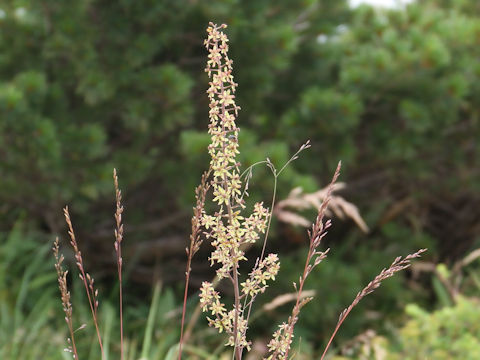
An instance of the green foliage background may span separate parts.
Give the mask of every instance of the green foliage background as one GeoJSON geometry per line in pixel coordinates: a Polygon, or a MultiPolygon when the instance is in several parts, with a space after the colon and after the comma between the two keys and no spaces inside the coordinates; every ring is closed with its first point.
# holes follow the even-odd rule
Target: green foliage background
{"type": "MultiPolygon", "coordinates": [[[[352,9],[342,0],[264,1],[169,1],[137,0],[64,2],[36,0],[0,1],[0,196],[1,264],[44,248],[52,237],[64,233],[61,207],[70,203],[85,255],[108,293],[112,268],[113,216],[112,167],[118,168],[126,203],[126,258],[129,268],[131,306],[147,313],[149,303],[138,299],[149,298],[154,269],[167,286],[179,291],[183,270],[183,249],[188,236],[193,190],[208,162],[206,76],[203,72],[206,55],[202,45],[207,22],[227,23],[238,91],[241,160],[245,167],[268,157],[276,164],[282,164],[308,138],[313,145],[279,180],[280,199],[297,185],[311,192],[326,184],[338,160],[343,160],[342,180],[350,184],[342,195],[357,205],[372,231],[364,236],[351,224],[337,219],[328,240],[332,250],[331,260],[322,264],[310,286],[319,292],[318,301],[309,305],[312,316],[299,319],[301,336],[314,348],[322,345],[342,308],[383,267],[396,256],[423,247],[429,247],[429,260],[451,263],[479,245],[480,67],[480,5],[468,0],[420,0],[399,9],[382,10],[364,6],[352,9]],[[28,242],[7,240],[18,220],[28,242]]],[[[420,279],[425,291],[406,291],[405,278],[392,279],[374,299],[367,299],[339,338],[350,339],[363,328],[398,322],[406,303],[413,300],[429,308],[435,307],[436,297],[427,277],[420,279]],[[378,312],[370,318],[362,315],[367,308],[378,312]]],[[[275,224],[271,246],[286,255],[278,287],[272,290],[274,295],[289,291],[298,274],[305,231],[275,224]]],[[[12,284],[32,262],[19,262],[6,273],[0,299],[5,315],[17,303],[15,319],[2,315],[2,329],[9,329],[12,321],[35,321],[27,316],[36,304],[17,300],[22,292],[12,284]]],[[[273,181],[266,169],[257,169],[253,177],[250,198],[270,200],[273,181]]],[[[281,309],[258,321],[259,338],[284,316],[287,309],[281,309]]],[[[196,284],[210,274],[202,262],[196,266],[196,284]]],[[[34,282],[55,289],[47,272],[34,282]]],[[[53,321],[51,310],[44,310],[46,322],[53,321]]],[[[34,287],[21,290],[35,293],[34,287]]],[[[161,346],[168,348],[173,340],[161,346]]]]}

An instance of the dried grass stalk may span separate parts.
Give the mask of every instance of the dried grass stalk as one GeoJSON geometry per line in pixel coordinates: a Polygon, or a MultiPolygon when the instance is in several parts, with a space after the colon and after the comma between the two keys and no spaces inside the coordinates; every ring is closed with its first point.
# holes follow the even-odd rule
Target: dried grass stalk
{"type": "Polygon", "coordinates": [[[303,297],[303,288],[306,280],[310,273],[319,263],[325,259],[328,253],[329,249],[322,251],[317,250],[321,242],[327,233],[327,229],[332,225],[330,220],[324,221],[329,204],[331,200],[333,189],[340,173],[341,163],[339,162],[331,182],[328,186],[324,200],[321,204],[316,219],[308,233],[310,241],[308,254],[306,258],[304,270],[301,277],[300,275],[298,289],[296,282],[294,285],[296,292],[296,302],[289,317],[287,322],[280,325],[278,330],[274,333],[272,338],[268,345],[271,354],[266,358],[267,360],[288,359],[288,354],[290,350],[292,340],[295,326],[298,320],[298,317],[302,308],[314,298],[312,297],[303,297]]]}
{"type": "Polygon", "coordinates": [[[204,211],[206,195],[211,185],[207,181],[210,174],[210,170],[202,174],[201,182],[195,191],[196,205],[193,209],[193,215],[191,221],[191,225],[190,246],[186,248],[187,260],[185,275],[185,286],[182,313],[181,327],[179,347],[178,360],[181,360],[183,343],[187,340],[187,336],[184,337],[184,331],[186,311],[186,307],[191,269],[191,264],[193,257],[199,249],[203,241],[200,235],[202,226],[201,221],[204,211]]]}
{"type": "Polygon", "coordinates": [[[98,307],[98,289],[95,289],[94,284],[94,278],[84,271],[84,267],[83,260],[81,252],[78,247],[71,219],[69,212],[68,206],[64,208],[64,214],[68,228],[68,233],[70,237],[70,243],[74,251],[74,255],[76,262],[76,264],[80,272],[79,276],[83,283],[87,296],[93,320],[96,330],[97,338],[100,347],[102,358],[105,358],[104,353],[102,340],[99,329],[97,313],[98,307]]]}
{"type": "Polygon", "coordinates": [[[382,270],[363,290],[358,293],[353,301],[350,306],[343,310],[339,317],[337,324],[333,333],[329,340],[321,358],[323,360],[330,346],[340,327],[348,315],[351,311],[360,301],[364,297],[371,293],[381,285],[382,281],[392,276],[396,273],[409,267],[412,259],[420,257],[423,252],[427,251],[427,249],[421,249],[416,252],[408,255],[404,258],[400,257],[400,256],[396,258],[388,268],[382,270]]]}
{"type": "Polygon", "coordinates": [[[113,172],[114,185],[116,197],[116,211],[114,216],[116,223],[116,229],[114,230],[115,238],[114,248],[115,248],[117,264],[117,269],[119,285],[119,305],[120,327],[120,338],[121,342],[120,347],[120,356],[121,360],[123,360],[124,356],[124,351],[123,318],[123,299],[122,276],[122,269],[123,261],[122,254],[121,245],[123,238],[123,233],[122,214],[124,209],[121,203],[122,197],[121,190],[119,189],[117,172],[115,168],[113,172]]]}
{"type": "Polygon", "coordinates": [[[73,323],[73,317],[72,319],[73,310],[72,305],[70,301],[70,293],[67,286],[67,277],[68,271],[64,271],[62,265],[64,260],[64,256],[59,253],[59,241],[58,236],[55,240],[52,250],[55,258],[55,267],[57,274],[63,309],[65,313],[65,320],[67,324],[69,332],[69,337],[67,340],[69,347],[65,350],[72,353],[75,359],[78,359],[78,355],[74,336],[73,323]]]}

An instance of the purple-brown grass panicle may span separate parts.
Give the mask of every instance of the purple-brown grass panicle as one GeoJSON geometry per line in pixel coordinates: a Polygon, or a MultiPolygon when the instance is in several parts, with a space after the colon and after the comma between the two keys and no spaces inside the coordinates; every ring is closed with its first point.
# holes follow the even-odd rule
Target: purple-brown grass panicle
{"type": "Polygon", "coordinates": [[[220,294],[214,290],[213,285],[207,281],[202,284],[200,299],[203,310],[210,312],[209,325],[229,335],[227,345],[233,346],[235,359],[241,359],[243,349],[250,346],[246,338],[247,321],[244,315],[244,307],[240,302],[245,300],[247,296],[263,290],[267,279],[273,279],[278,271],[278,258],[270,256],[264,261],[261,273],[254,275],[254,280],[240,288],[239,277],[239,262],[246,260],[243,248],[246,244],[254,243],[266,229],[269,212],[261,203],[256,203],[252,215],[245,217],[240,214],[245,207],[242,195],[242,183],[239,170],[240,164],[236,159],[238,152],[238,140],[239,130],[235,122],[239,108],[235,103],[235,92],[237,85],[233,80],[232,69],[233,62],[228,56],[228,39],[223,30],[227,25],[218,26],[211,23],[207,30],[208,36],[204,43],[209,53],[206,71],[211,80],[207,92],[210,102],[209,118],[210,122],[208,131],[211,137],[211,143],[208,148],[211,159],[213,201],[219,206],[213,215],[203,214],[201,222],[205,229],[205,233],[214,248],[210,258],[211,265],[218,265],[217,276],[221,279],[226,278],[231,281],[234,292],[234,304],[232,310],[227,310],[221,301],[220,294]]]}
{"type": "Polygon", "coordinates": [[[193,209],[193,215],[191,221],[190,245],[186,248],[187,260],[185,275],[185,280],[184,299],[183,304],[181,326],[179,347],[178,354],[178,360],[181,360],[183,343],[188,340],[184,336],[184,330],[186,311],[186,306],[188,294],[188,289],[190,280],[191,266],[193,257],[199,249],[203,241],[201,237],[202,219],[205,211],[204,208],[206,195],[211,185],[207,181],[210,174],[210,170],[202,174],[201,182],[195,191],[196,205],[193,209]]]}
{"type": "Polygon", "coordinates": [[[331,197],[334,185],[340,173],[341,163],[339,162],[331,182],[328,187],[325,198],[319,209],[316,219],[308,233],[310,241],[304,269],[302,276],[300,276],[298,288],[296,282],[294,285],[296,292],[296,302],[286,323],[285,322],[280,325],[278,330],[274,332],[271,340],[268,344],[269,354],[265,359],[267,360],[288,359],[288,355],[292,342],[295,324],[297,323],[299,314],[301,310],[306,304],[312,300],[312,297],[303,297],[302,294],[305,282],[311,272],[327,255],[329,249],[323,252],[318,250],[321,240],[327,235],[327,229],[332,225],[330,220],[324,221],[325,216],[331,197]]]}
{"type": "Polygon", "coordinates": [[[421,249],[416,252],[408,255],[404,259],[400,256],[396,258],[388,268],[384,269],[362,290],[358,293],[352,303],[347,308],[343,310],[339,317],[338,321],[333,333],[330,338],[324,350],[321,360],[324,358],[330,346],[340,327],[353,308],[359,303],[361,299],[371,293],[381,285],[382,281],[388,278],[394,276],[398,272],[408,268],[411,264],[412,259],[420,257],[423,252],[427,251],[427,249],[421,249]]]}
{"type": "Polygon", "coordinates": [[[117,268],[119,284],[119,305],[120,327],[120,336],[121,360],[123,360],[124,356],[124,349],[123,342],[124,338],[123,333],[123,299],[122,276],[122,270],[123,260],[122,256],[121,245],[123,238],[123,233],[122,214],[124,209],[122,203],[121,205],[122,197],[121,190],[119,189],[117,172],[115,168],[113,172],[114,185],[116,197],[116,208],[115,215],[116,228],[114,232],[115,236],[114,248],[115,248],[117,264],[117,268]]]}
{"type": "Polygon", "coordinates": [[[88,300],[94,324],[96,329],[97,339],[98,340],[102,356],[102,359],[105,358],[103,349],[103,345],[98,324],[97,309],[98,311],[98,289],[94,289],[94,279],[89,274],[85,272],[84,268],[82,255],[80,250],[79,250],[72,224],[68,208],[68,206],[64,208],[64,214],[68,228],[68,233],[70,237],[70,243],[74,251],[74,255],[76,262],[78,268],[80,273],[79,276],[84,285],[88,300]]]}
{"type": "Polygon", "coordinates": [[[74,335],[73,324],[73,317],[72,319],[73,310],[72,305],[70,301],[70,293],[67,287],[67,277],[68,271],[64,271],[62,265],[64,260],[64,256],[59,253],[59,241],[58,236],[55,240],[52,250],[55,258],[55,267],[57,274],[63,309],[65,313],[65,318],[69,332],[69,338],[67,338],[68,346],[67,351],[73,354],[74,359],[78,359],[78,357],[74,335]]]}

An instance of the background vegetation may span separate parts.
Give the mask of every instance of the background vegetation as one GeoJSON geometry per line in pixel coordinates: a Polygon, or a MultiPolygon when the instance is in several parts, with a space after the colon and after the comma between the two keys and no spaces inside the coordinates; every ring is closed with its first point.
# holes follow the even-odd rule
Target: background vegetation
{"type": "MultiPolygon", "coordinates": [[[[348,185],[340,194],[358,206],[371,231],[364,235],[353,222],[336,219],[327,240],[333,251],[312,276],[310,285],[317,293],[317,300],[308,305],[297,326],[300,354],[307,358],[327,340],[340,312],[354,296],[392,258],[428,246],[426,260],[403,278],[390,279],[376,295],[360,304],[338,336],[337,345],[345,356],[363,357],[385,354],[415,359],[418,353],[437,358],[477,358],[474,352],[479,340],[476,302],[480,274],[478,261],[462,262],[462,258],[480,245],[480,145],[480,3],[466,0],[418,0],[407,6],[388,10],[363,6],[352,8],[342,0],[266,1],[169,1],[137,0],[68,2],[29,0],[0,1],[0,358],[9,359],[64,358],[64,327],[49,248],[56,234],[66,239],[61,207],[69,203],[87,267],[101,285],[102,314],[112,355],[118,350],[115,310],[109,294],[115,294],[115,258],[112,253],[114,218],[113,166],[119,170],[125,205],[126,318],[131,358],[164,359],[177,341],[180,297],[194,188],[207,164],[208,122],[207,78],[203,71],[206,55],[202,43],[207,22],[227,23],[238,91],[241,161],[245,167],[268,156],[276,164],[284,163],[307,138],[313,146],[279,178],[280,200],[298,185],[311,192],[326,185],[339,159],[343,160],[342,180],[348,185]],[[437,270],[436,263],[446,263],[445,269],[456,269],[453,275],[437,270]],[[152,301],[153,290],[159,282],[157,297],[152,301]],[[458,301],[457,292],[469,297],[458,301]]],[[[279,295],[289,291],[298,274],[306,240],[305,229],[275,222],[272,246],[282,254],[282,271],[270,294],[279,295]]],[[[204,330],[193,333],[190,351],[198,358],[224,351],[220,341],[204,330]]],[[[288,308],[262,312],[261,307],[254,324],[255,339],[261,344],[288,308]]],[[[266,169],[257,169],[252,180],[251,200],[270,200],[273,182],[266,169]]],[[[205,244],[192,273],[192,293],[213,274],[204,260],[209,249],[205,244]]],[[[88,323],[87,309],[82,309],[82,294],[74,289],[79,324],[88,323]]],[[[80,330],[85,333],[84,352],[96,359],[89,330],[80,330]]]]}

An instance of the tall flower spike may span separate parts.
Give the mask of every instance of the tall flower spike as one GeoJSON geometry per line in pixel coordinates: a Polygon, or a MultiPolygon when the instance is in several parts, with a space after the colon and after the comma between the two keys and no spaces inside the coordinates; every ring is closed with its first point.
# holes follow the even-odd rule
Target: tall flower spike
{"type": "Polygon", "coordinates": [[[235,158],[238,153],[238,139],[239,130],[236,125],[235,121],[239,108],[235,103],[235,92],[237,85],[233,80],[232,69],[233,62],[228,56],[228,37],[220,30],[226,28],[226,25],[217,26],[211,23],[207,30],[208,36],[204,43],[209,53],[207,65],[205,70],[211,79],[207,92],[210,102],[209,118],[210,116],[209,132],[212,141],[208,148],[211,159],[211,164],[214,179],[213,184],[214,199],[219,205],[226,204],[232,205],[240,202],[240,194],[239,165],[235,158]]]}
{"type": "MultiPolygon", "coordinates": [[[[237,85],[233,80],[232,67],[233,62],[228,56],[228,39],[222,29],[226,29],[226,25],[218,26],[210,22],[207,32],[208,36],[204,43],[209,53],[205,70],[211,79],[207,92],[210,102],[210,122],[208,131],[211,136],[211,142],[208,148],[211,159],[213,200],[220,207],[214,216],[204,215],[203,224],[210,231],[207,236],[212,237],[212,244],[215,248],[210,258],[211,264],[219,263],[222,267],[216,271],[220,278],[228,277],[235,273],[238,262],[245,259],[244,254],[239,248],[244,239],[244,235],[247,231],[252,238],[256,237],[249,231],[243,228],[241,223],[245,220],[239,213],[243,205],[239,169],[240,165],[235,156],[239,154],[238,141],[239,130],[235,122],[239,108],[235,103],[235,92],[237,85]]],[[[263,223],[266,217],[257,217],[257,222],[263,223]]],[[[258,224],[257,229],[263,226],[258,224]]]]}
{"type": "Polygon", "coordinates": [[[232,69],[233,62],[228,56],[228,39],[223,30],[227,25],[218,26],[211,22],[207,30],[208,36],[204,43],[209,53],[205,70],[210,78],[209,87],[207,91],[210,103],[208,131],[212,139],[208,149],[211,159],[210,166],[212,173],[211,187],[213,192],[213,200],[219,207],[213,215],[202,214],[201,223],[214,248],[210,258],[211,265],[219,264],[216,274],[220,279],[229,278],[234,288],[235,300],[232,310],[227,310],[221,301],[220,294],[213,289],[213,285],[208,282],[203,282],[200,295],[203,311],[210,313],[209,325],[229,335],[227,345],[234,346],[235,358],[240,360],[243,348],[250,346],[246,339],[247,321],[243,314],[244,310],[240,301],[265,290],[267,280],[274,280],[279,268],[277,255],[271,256],[264,260],[251,278],[241,285],[238,279],[239,262],[246,259],[241,245],[255,242],[266,229],[269,212],[261,203],[256,204],[251,215],[244,217],[240,213],[245,207],[242,197],[242,184],[239,170],[240,164],[237,160],[239,129],[235,122],[239,108],[235,102],[235,92],[237,85],[233,80],[232,69]]]}

